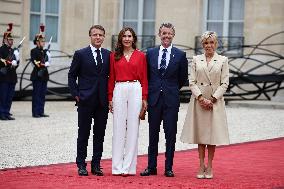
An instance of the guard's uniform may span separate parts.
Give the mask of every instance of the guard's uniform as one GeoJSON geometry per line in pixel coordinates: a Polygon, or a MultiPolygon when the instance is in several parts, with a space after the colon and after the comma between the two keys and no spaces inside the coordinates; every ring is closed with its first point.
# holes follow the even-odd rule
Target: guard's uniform
{"type": "MultiPolygon", "coordinates": [[[[32,98],[32,116],[37,118],[42,117],[48,117],[48,115],[44,114],[45,97],[47,89],[47,82],[49,79],[49,75],[47,67],[50,65],[50,55],[48,55],[48,51],[39,45],[36,45],[38,46],[31,50],[31,61],[34,66],[30,79],[32,82],[33,87],[32,98]]],[[[45,39],[44,35],[43,34],[44,30],[44,26],[41,26],[41,32],[35,36],[34,43],[35,45],[40,40],[44,41],[45,39]]]]}
{"type": "Polygon", "coordinates": [[[13,42],[12,31],[12,23],[10,23],[8,28],[3,37],[3,44],[0,48],[0,102],[0,120],[15,120],[13,119],[15,118],[11,117],[10,111],[14,94],[15,92],[15,86],[17,82],[17,78],[16,69],[18,68],[19,62],[19,53],[18,49],[12,49],[13,42]]]}

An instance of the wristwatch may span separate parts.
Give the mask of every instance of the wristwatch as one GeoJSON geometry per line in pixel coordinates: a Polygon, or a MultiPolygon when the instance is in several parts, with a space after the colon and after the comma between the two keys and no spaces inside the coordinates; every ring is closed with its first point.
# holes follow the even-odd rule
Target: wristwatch
{"type": "Polygon", "coordinates": [[[212,95],[211,95],[211,99],[212,103],[214,103],[218,100],[212,95]]]}

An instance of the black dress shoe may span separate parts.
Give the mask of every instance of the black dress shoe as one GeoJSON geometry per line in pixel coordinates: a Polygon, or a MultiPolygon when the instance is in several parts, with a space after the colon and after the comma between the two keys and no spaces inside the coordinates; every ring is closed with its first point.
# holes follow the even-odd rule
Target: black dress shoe
{"type": "Polygon", "coordinates": [[[79,166],[78,171],[78,175],[81,176],[88,176],[88,171],[87,171],[85,166],[79,166]]]}
{"type": "Polygon", "coordinates": [[[32,117],[36,118],[40,118],[42,116],[38,115],[33,115],[32,117]]]}
{"type": "Polygon", "coordinates": [[[40,117],[49,117],[49,115],[45,114],[41,114],[40,117]]]}
{"type": "Polygon", "coordinates": [[[0,120],[8,120],[8,118],[4,116],[0,116],[0,120]]]}
{"type": "Polygon", "coordinates": [[[165,176],[168,177],[174,177],[174,174],[172,170],[166,170],[164,173],[165,176]]]}
{"type": "Polygon", "coordinates": [[[102,169],[99,165],[97,166],[91,166],[91,172],[93,175],[102,176],[104,175],[103,171],[100,169],[102,169]]]}
{"type": "Polygon", "coordinates": [[[7,117],[6,115],[7,120],[15,120],[15,118],[10,116],[9,114],[7,117]]]}
{"type": "Polygon", "coordinates": [[[147,168],[142,172],[141,171],[140,176],[144,176],[157,175],[157,169],[155,168],[147,168]]]}

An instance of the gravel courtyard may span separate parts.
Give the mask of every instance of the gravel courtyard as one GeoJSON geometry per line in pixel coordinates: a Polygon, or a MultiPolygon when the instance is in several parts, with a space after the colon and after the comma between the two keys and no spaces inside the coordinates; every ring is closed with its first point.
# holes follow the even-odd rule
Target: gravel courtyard
{"type": "MultiPolygon", "coordinates": [[[[47,101],[45,111],[51,116],[48,118],[42,118],[36,119],[31,116],[31,101],[18,101],[13,103],[12,108],[13,116],[17,119],[14,121],[0,121],[0,169],[9,168],[51,164],[73,162],[75,162],[76,152],[77,126],[77,112],[73,102],[61,102],[47,101]]],[[[242,107],[235,104],[227,105],[227,111],[230,139],[231,143],[237,143],[282,137],[284,137],[284,109],[267,106],[267,108],[260,108],[256,106],[242,107]]],[[[192,148],[196,148],[196,145],[190,145],[181,143],[179,139],[185,117],[188,104],[184,103],[180,106],[176,150],[183,150],[192,148]]],[[[109,114],[104,145],[103,159],[111,158],[112,128],[112,114],[109,114]]],[[[139,154],[147,154],[148,136],[148,125],[147,121],[141,121],[139,139],[139,154]]],[[[160,137],[159,152],[165,152],[165,142],[163,130],[161,127],[160,137]]],[[[88,155],[87,160],[91,160],[92,145],[92,133],[89,140],[88,155]]]]}

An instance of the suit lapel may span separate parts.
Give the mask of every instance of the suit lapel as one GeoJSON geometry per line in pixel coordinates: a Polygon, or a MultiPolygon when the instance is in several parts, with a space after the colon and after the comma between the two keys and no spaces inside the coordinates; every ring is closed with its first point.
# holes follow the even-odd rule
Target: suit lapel
{"type": "Polygon", "coordinates": [[[107,62],[106,56],[106,52],[105,49],[102,48],[101,50],[103,62],[101,72],[105,72],[103,71],[107,68],[104,66],[107,66],[106,62],[107,62]]]}
{"type": "Polygon", "coordinates": [[[156,69],[154,70],[158,70],[156,71],[159,72],[158,68],[159,62],[158,63],[159,51],[159,47],[156,47],[153,51],[153,55],[154,59],[153,60],[153,65],[152,66],[156,69]]]}
{"type": "Polygon", "coordinates": [[[86,52],[88,60],[87,64],[88,63],[89,65],[89,67],[96,75],[101,73],[98,72],[98,71],[94,57],[90,46],[89,48],[88,46],[87,50],[87,54],[86,52]]]}
{"type": "Polygon", "coordinates": [[[200,59],[202,67],[205,73],[207,78],[208,78],[209,81],[212,81],[210,80],[209,71],[207,65],[205,54],[202,54],[201,59],[200,59]]]}
{"type": "Polygon", "coordinates": [[[89,59],[88,63],[89,62],[95,65],[96,63],[94,59],[93,53],[92,52],[91,47],[88,47],[87,50],[88,61],[89,59]]]}
{"type": "Polygon", "coordinates": [[[208,70],[210,73],[213,68],[218,62],[217,59],[218,61],[218,57],[217,53],[214,53],[214,55],[211,60],[208,66],[208,70]]]}

